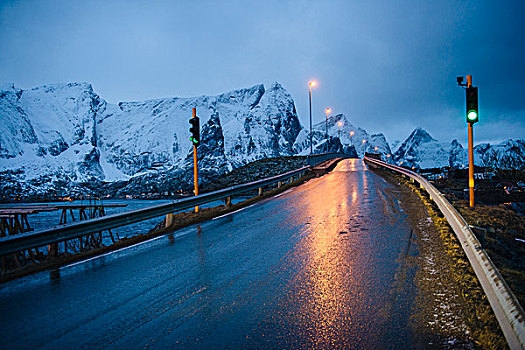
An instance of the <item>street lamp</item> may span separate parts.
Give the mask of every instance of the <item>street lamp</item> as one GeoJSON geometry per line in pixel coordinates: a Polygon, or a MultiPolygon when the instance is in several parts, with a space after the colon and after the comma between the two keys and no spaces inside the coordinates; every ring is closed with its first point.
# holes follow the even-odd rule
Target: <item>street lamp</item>
{"type": "Polygon", "coordinates": [[[353,145],[353,138],[352,138],[355,133],[356,132],[352,131],[350,132],[351,142],[352,147],[353,145]]]}
{"type": "Polygon", "coordinates": [[[331,110],[328,106],[325,111],[325,117],[326,115],[325,124],[326,134],[326,138],[328,138],[328,133],[327,120],[327,116],[330,112],[331,114],[331,110]]]}
{"type": "Polygon", "coordinates": [[[317,83],[316,81],[310,81],[309,84],[309,103],[310,121],[310,154],[313,154],[313,150],[312,131],[312,113],[311,94],[311,89],[314,85],[315,87],[317,83]]]}
{"type": "Polygon", "coordinates": [[[338,134],[339,138],[340,139],[341,139],[341,135],[340,134],[341,134],[341,130],[340,130],[342,125],[343,125],[342,121],[339,121],[338,123],[339,131],[339,136],[338,134]]]}

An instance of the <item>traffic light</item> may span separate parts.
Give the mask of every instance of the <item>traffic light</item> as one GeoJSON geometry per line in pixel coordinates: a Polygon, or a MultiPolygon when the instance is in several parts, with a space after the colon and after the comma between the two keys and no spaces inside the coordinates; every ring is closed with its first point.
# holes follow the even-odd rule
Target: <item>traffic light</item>
{"type": "Polygon", "coordinates": [[[467,110],[466,108],[467,113],[466,115],[467,119],[467,122],[472,124],[478,122],[479,117],[478,108],[478,89],[479,88],[470,86],[466,90],[466,102],[467,110]]]}
{"type": "Polygon", "coordinates": [[[195,116],[195,117],[190,119],[189,122],[191,124],[191,128],[189,130],[192,135],[191,135],[190,139],[195,146],[198,146],[200,142],[200,128],[199,117],[195,116]]]}

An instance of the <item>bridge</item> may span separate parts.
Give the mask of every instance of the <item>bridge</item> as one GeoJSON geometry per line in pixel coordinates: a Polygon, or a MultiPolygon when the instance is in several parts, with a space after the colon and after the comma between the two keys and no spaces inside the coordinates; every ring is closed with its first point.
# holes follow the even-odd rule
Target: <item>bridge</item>
{"type": "MultiPolygon", "coordinates": [[[[394,186],[369,170],[371,166],[387,167],[431,189],[424,180],[408,171],[367,157],[367,161],[345,158],[329,173],[237,211],[153,239],[133,246],[64,267],[57,271],[37,274],[0,286],[0,334],[4,348],[240,348],[397,348],[416,347],[433,340],[415,332],[410,324],[410,308],[417,292],[413,277],[415,270],[407,261],[417,250],[408,214],[403,211],[399,193],[394,186]]],[[[54,243],[86,233],[169,213],[250,190],[262,190],[274,182],[279,186],[300,176],[305,168],[281,176],[143,210],[99,218],[38,232],[32,232],[0,240],[0,254],[7,255],[15,251],[54,243]]],[[[443,202],[442,210],[456,232],[463,231],[464,248],[482,283],[511,349],[523,345],[523,311],[513,303],[512,296],[476,245],[475,238],[435,191],[430,196],[437,202],[443,202]]]]}

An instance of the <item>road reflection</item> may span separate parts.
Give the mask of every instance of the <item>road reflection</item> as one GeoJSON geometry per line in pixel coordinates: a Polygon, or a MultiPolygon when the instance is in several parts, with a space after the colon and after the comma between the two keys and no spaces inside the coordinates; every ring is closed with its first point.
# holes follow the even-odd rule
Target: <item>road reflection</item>
{"type": "Polygon", "coordinates": [[[280,326],[290,334],[289,342],[291,347],[312,348],[383,348],[388,337],[384,320],[391,320],[392,314],[386,314],[383,307],[389,297],[396,265],[395,247],[386,246],[391,229],[386,220],[375,220],[387,203],[378,196],[375,190],[380,180],[376,179],[370,184],[370,176],[361,160],[342,161],[332,173],[323,177],[319,183],[313,183],[299,203],[310,223],[305,229],[304,238],[300,247],[289,258],[295,260],[298,265],[303,267],[294,280],[290,291],[278,307],[280,326]],[[393,254],[383,252],[394,247],[393,254]],[[368,188],[369,183],[374,189],[368,188]]]}

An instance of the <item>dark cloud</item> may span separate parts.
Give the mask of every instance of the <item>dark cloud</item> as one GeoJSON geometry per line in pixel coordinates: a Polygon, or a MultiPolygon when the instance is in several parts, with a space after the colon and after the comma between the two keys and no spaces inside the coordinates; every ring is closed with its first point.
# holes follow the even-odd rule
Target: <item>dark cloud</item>
{"type": "Polygon", "coordinates": [[[474,84],[479,86],[481,122],[476,125],[475,135],[478,142],[523,137],[525,128],[525,68],[522,62],[525,55],[524,24],[525,2],[521,1],[319,1],[201,1],[185,2],[163,1],[2,1],[0,8],[0,79],[26,88],[51,82],[89,81],[104,98],[113,102],[171,96],[189,96],[218,93],[237,88],[278,81],[293,94],[301,120],[305,126],[308,119],[308,81],[313,78],[319,79],[319,87],[313,91],[314,122],[322,120],[327,106],[348,116],[355,123],[372,132],[383,132],[391,140],[405,138],[414,127],[422,127],[441,140],[456,138],[465,143],[464,93],[456,84],[456,75],[474,75],[474,84]]]}

